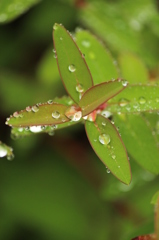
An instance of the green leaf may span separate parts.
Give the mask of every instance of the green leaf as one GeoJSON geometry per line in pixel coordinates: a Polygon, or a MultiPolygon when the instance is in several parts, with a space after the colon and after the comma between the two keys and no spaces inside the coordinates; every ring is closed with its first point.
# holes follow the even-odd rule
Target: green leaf
{"type": "Polygon", "coordinates": [[[7,119],[6,125],[7,124],[13,127],[21,127],[38,126],[53,125],[60,124],[70,121],[65,115],[65,112],[68,107],[61,104],[54,103],[50,102],[51,103],[46,103],[35,105],[31,107],[27,107],[26,110],[21,110],[23,111],[13,113],[13,117],[12,115],[9,119],[7,119]]]}
{"type": "Polygon", "coordinates": [[[98,40],[90,33],[86,31],[77,31],[76,34],[76,41],[78,46],[85,57],[85,59],[91,72],[93,79],[93,81],[95,85],[103,82],[108,81],[111,79],[115,79],[119,77],[119,75],[118,70],[116,65],[116,61],[113,60],[110,54],[105,48],[103,44],[98,40]]]}
{"type": "Polygon", "coordinates": [[[27,1],[21,0],[1,0],[0,3],[0,23],[6,23],[14,19],[25,12],[31,7],[41,1],[39,0],[25,0],[27,1]]]}
{"type": "Polygon", "coordinates": [[[148,72],[142,61],[136,56],[134,54],[128,53],[124,53],[126,54],[121,54],[119,58],[119,65],[121,72],[122,78],[124,78],[128,80],[128,82],[132,84],[137,83],[147,83],[149,79],[148,72]]]}
{"type": "Polygon", "coordinates": [[[154,132],[154,129],[151,128],[151,126],[145,117],[140,115],[126,115],[122,114],[120,115],[115,115],[114,118],[115,124],[119,127],[123,141],[124,142],[127,149],[127,150],[130,154],[137,162],[139,164],[144,168],[149,171],[155,174],[159,174],[159,160],[158,162],[159,156],[158,141],[154,132]]]}
{"type": "Polygon", "coordinates": [[[119,80],[102,83],[94,86],[86,91],[82,97],[79,103],[80,108],[81,107],[83,115],[84,116],[88,114],[94,110],[102,104],[107,101],[111,98],[117,94],[121,91],[124,90],[127,84],[128,83],[124,80],[121,81],[119,78],[119,80]]]}
{"type": "Polygon", "coordinates": [[[0,158],[5,157],[7,157],[8,160],[13,160],[14,156],[13,151],[13,149],[0,141],[0,158]]]}
{"type": "Polygon", "coordinates": [[[157,85],[152,85],[148,84],[150,85],[129,85],[124,91],[120,93],[109,101],[107,110],[113,113],[121,112],[122,113],[132,113],[150,111],[150,112],[155,111],[159,111],[159,86],[157,85]]]}
{"type": "Polygon", "coordinates": [[[88,68],[84,58],[70,34],[68,33],[64,27],[58,24],[55,24],[54,27],[53,35],[54,45],[56,52],[57,58],[57,62],[62,81],[68,93],[73,100],[77,103],[78,103],[82,92],[84,92],[93,85],[93,82],[91,74],[88,68]]]}
{"type": "Polygon", "coordinates": [[[86,121],[85,125],[86,133],[92,147],[97,155],[101,160],[108,168],[112,173],[115,177],[116,177],[122,182],[128,185],[131,181],[131,176],[130,165],[128,159],[127,153],[122,141],[122,140],[118,132],[114,126],[110,121],[110,120],[100,115],[98,115],[95,122],[92,122],[86,121]]]}
{"type": "Polygon", "coordinates": [[[57,130],[71,126],[77,123],[74,121],[70,121],[68,122],[67,122],[59,124],[55,125],[57,124],[50,126],[45,125],[43,126],[32,126],[27,128],[19,127],[13,127],[11,131],[11,138],[15,140],[15,139],[19,139],[23,137],[29,136],[41,133],[46,133],[51,136],[53,136],[56,130],[57,130]]]}
{"type": "Polygon", "coordinates": [[[157,191],[153,196],[151,201],[151,205],[152,204],[156,205],[159,197],[159,191],[157,191]]]}

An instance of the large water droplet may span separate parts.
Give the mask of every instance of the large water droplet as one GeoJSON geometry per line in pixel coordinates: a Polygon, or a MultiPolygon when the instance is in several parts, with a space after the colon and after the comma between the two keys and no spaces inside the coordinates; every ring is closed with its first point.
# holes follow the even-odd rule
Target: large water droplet
{"type": "Polygon", "coordinates": [[[35,106],[32,106],[32,111],[36,113],[37,111],[38,113],[39,109],[37,105],[33,105],[35,106]]]}
{"type": "Polygon", "coordinates": [[[104,145],[108,145],[110,142],[110,136],[107,134],[103,134],[99,135],[99,142],[104,145]]]}
{"type": "Polygon", "coordinates": [[[30,129],[31,132],[36,133],[41,132],[42,131],[41,126],[31,126],[30,129]]]}
{"type": "Polygon", "coordinates": [[[140,97],[139,100],[140,105],[141,104],[145,104],[146,103],[146,99],[144,97],[140,97]]]}
{"type": "Polygon", "coordinates": [[[71,65],[70,64],[68,68],[70,72],[75,72],[76,71],[76,67],[72,64],[71,65]]]}
{"type": "Polygon", "coordinates": [[[58,111],[54,111],[52,114],[52,117],[55,119],[59,119],[60,117],[60,113],[58,111]]]}
{"type": "Polygon", "coordinates": [[[0,146],[0,156],[1,158],[6,156],[7,154],[7,150],[5,149],[6,148],[1,145],[0,146]]]}
{"type": "Polygon", "coordinates": [[[76,91],[80,93],[84,91],[84,89],[82,85],[81,84],[77,84],[76,87],[76,91]]]}

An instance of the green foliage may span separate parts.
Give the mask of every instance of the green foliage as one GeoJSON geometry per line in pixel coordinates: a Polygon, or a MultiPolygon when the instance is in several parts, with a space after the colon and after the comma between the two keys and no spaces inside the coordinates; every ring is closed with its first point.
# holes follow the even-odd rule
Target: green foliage
{"type": "Polygon", "coordinates": [[[106,118],[100,115],[98,115],[95,122],[92,122],[86,121],[85,126],[87,135],[91,145],[98,156],[102,161],[108,168],[108,172],[110,171],[121,181],[127,184],[129,184],[131,180],[130,167],[130,165],[128,161],[128,157],[127,155],[120,136],[117,130],[111,122],[106,118]]]}
{"type": "MultiPolygon", "coordinates": [[[[77,104],[79,101],[79,106],[71,105],[70,107],[49,101],[43,104],[37,104],[31,107],[27,107],[26,109],[19,112],[14,112],[12,117],[8,118],[6,124],[7,124],[13,127],[20,127],[20,136],[24,132],[22,128],[26,128],[32,132],[40,132],[45,129],[45,126],[61,124],[65,122],[71,121],[75,122],[80,120],[82,116],[87,118],[86,120],[95,121],[99,130],[96,133],[98,141],[98,145],[102,145],[96,149],[96,145],[92,145],[95,151],[105,165],[109,167],[113,174],[123,182],[129,184],[131,180],[131,176],[126,149],[122,145],[121,141],[113,127],[106,126],[106,130],[103,129],[101,125],[98,116],[96,122],[96,111],[93,120],[86,116],[90,114],[107,101],[122,90],[127,86],[127,81],[121,79],[96,85],[91,88],[92,84],[92,77],[85,61],[79,51],[75,43],[69,34],[60,24],[55,24],[53,28],[53,37],[59,70],[61,76],[67,91],[77,104]],[[110,141],[106,144],[101,141],[101,136],[105,135],[105,131],[111,139],[112,147],[116,149],[109,158],[115,162],[111,164],[105,160],[105,156],[109,156],[110,152],[107,148],[111,146],[110,141]],[[118,160],[112,158],[114,155],[116,159],[116,153],[118,160]],[[104,148],[103,149],[103,145],[109,145],[104,148]],[[99,155],[100,151],[103,155],[99,155]]],[[[94,140],[90,133],[93,130],[88,130],[87,126],[87,131],[91,144],[94,140]]],[[[14,132],[16,136],[19,130],[14,132]]]]}
{"type": "Polygon", "coordinates": [[[95,85],[103,82],[110,81],[110,79],[115,79],[119,77],[118,68],[117,70],[116,62],[111,56],[108,50],[104,49],[104,44],[103,44],[94,36],[87,31],[84,31],[80,29],[76,32],[75,36],[77,44],[84,56],[92,75],[93,79],[93,81],[95,85]]]}
{"type": "MultiPolygon", "coordinates": [[[[1,189],[1,202],[0,239],[10,240],[19,239],[61,240],[65,239],[94,240],[115,239],[122,240],[146,238],[153,239],[158,237],[159,210],[157,202],[159,164],[159,110],[158,99],[159,95],[158,82],[159,78],[158,63],[159,22],[157,2],[149,0],[141,1],[118,0],[112,1],[95,0],[77,1],[58,1],[46,0],[37,5],[38,1],[11,1],[7,0],[0,3],[0,44],[1,48],[0,63],[0,99],[1,103],[0,112],[0,138],[13,147],[16,158],[14,163],[1,159],[0,163],[1,189]],[[52,41],[51,32],[53,22],[60,22],[66,25],[66,29],[57,23],[54,32],[54,48],[52,52],[52,41]],[[8,115],[7,123],[11,125],[11,139],[8,134],[9,128],[3,124],[8,115]],[[154,222],[154,206],[150,203],[155,191],[155,225],[154,222]],[[89,31],[78,28],[74,31],[77,24],[89,31]],[[94,150],[92,152],[86,136],[91,144],[94,150]],[[107,47],[112,53],[113,57],[109,54],[107,47]],[[120,79],[125,82],[123,87],[120,79]],[[66,96],[65,88],[69,96],[66,96]],[[131,179],[130,164],[132,173],[131,179]],[[13,116],[8,116],[13,112],[13,116]],[[85,125],[86,134],[83,125],[85,125]],[[21,139],[16,141],[12,139],[21,139]]],[[[0,142],[0,155],[14,156],[11,148],[0,142]]]]}
{"type": "Polygon", "coordinates": [[[1,0],[0,5],[0,23],[5,23],[11,21],[16,18],[20,15],[27,11],[28,9],[39,2],[41,0],[25,0],[27,1],[21,0],[1,0]]]}

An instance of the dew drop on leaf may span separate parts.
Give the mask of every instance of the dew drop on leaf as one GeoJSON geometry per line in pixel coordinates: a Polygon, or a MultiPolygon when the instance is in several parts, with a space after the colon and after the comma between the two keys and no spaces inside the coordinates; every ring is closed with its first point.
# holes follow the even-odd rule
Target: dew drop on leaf
{"type": "Polygon", "coordinates": [[[112,157],[112,159],[116,160],[114,159],[116,159],[116,155],[113,154],[112,157]]]}
{"type": "Polygon", "coordinates": [[[104,122],[101,123],[103,124],[101,125],[106,126],[106,123],[104,122]]]}
{"type": "Polygon", "coordinates": [[[52,104],[53,102],[53,100],[48,100],[47,102],[48,104],[52,104]]]}
{"type": "Polygon", "coordinates": [[[127,80],[122,80],[122,84],[124,87],[127,86],[128,83],[127,80]]]}
{"type": "Polygon", "coordinates": [[[7,154],[7,150],[4,148],[6,147],[0,146],[0,156],[1,158],[6,156],[7,154]]]}
{"type": "Polygon", "coordinates": [[[110,142],[110,136],[107,134],[103,134],[99,135],[99,142],[104,145],[108,145],[110,142]]]}
{"type": "Polygon", "coordinates": [[[37,111],[38,113],[39,109],[37,105],[33,105],[35,106],[32,106],[32,111],[36,113],[37,111]]]}
{"type": "Polygon", "coordinates": [[[70,72],[75,72],[76,71],[76,67],[72,64],[71,65],[70,64],[68,68],[70,72]]]}
{"type": "Polygon", "coordinates": [[[127,105],[129,101],[128,100],[123,98],[124,99],[120,99],[119,102],[119,104],[122,108],[123,107],[127,105]]]}
{"type": "Polygon", "coordinates": [[[66,117],[67,117],[73,121],[79,121],[80,120],[82,116],[82,112],[80,110],[76,110],[78,109],[74,106],[72,106],[68,108],[65,112],[66,117]]]}
{"type": "Polygon", "coordinates": [[[13,153],[8,155],[7,156],[7,160],[12,161],[14,158],[14,154],[13,153]]]}
{"type": "Polygon", "coordinates": [[[56,30],[58,29],[58,25],[56,24],[54,24],[53,29],[56,30]]]}
{"type": "Polygon", "coordinates": [[[76,91],[80,93],[84,91],[84,89],[82,85],[81,84],[77,84],[76,89],[76,91]]]}
{"type": "Polygon", "coordinates": [[[87,48],[89,48],[91,44],[90,43],[88,40],[83,40],[82,43],[83,46],[87,48]]]}
{"type": "Polygon", "coordinates": [[[54,111],[52,114],[52,117],[55,119],[59,119],[60,117],[60,113],[58,111],[54,111]]]}
{"type": "Polygon", "coordinates": [[[42,131],[41,126],[31,126],[30,129],[30,131],[34,133],[41,132],[42,131]]]}
{"type": "Polygon", "coordinates": [[[26,106],[26,111],[29,112],[31,112],[32,109],[29,105],[27,108],[26,106]]]}
{"type": "Polygon", "coordinates": [[[140,97],[139,100],[140,105],[141,104],[145,104],[146,103],[146,99],[144,97],[140,97]]]}
{"type": "Polygon", "coordinates": [[[108,173],[110,173],[110,170],[108,169],[105,171],[108,173]]]}

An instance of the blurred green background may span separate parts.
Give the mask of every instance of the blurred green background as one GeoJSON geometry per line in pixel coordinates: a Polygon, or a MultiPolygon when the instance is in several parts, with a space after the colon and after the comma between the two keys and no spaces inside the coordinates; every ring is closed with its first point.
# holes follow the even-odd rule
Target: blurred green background
{"type": "Polygon", "coordinates": [[[130,157],[133,179],[130,186],[125,186],[107,172],[104,166],[95,155],[88,142],[82,124],[70,128],[57,131],[54,136],[45,135],[38,135],[14,140],[10,138],[10,129],[5,124],[5,119],[14,112],[23,109],[27,106],[65,95],[64,88],[60,79],[53,51],[52,36],[52,27],[55,22],[63,24],[69,31],[74,32],[77,27],[87,29],[99,37],[113,54],[114,59],[118,59],[125,52],[133,53],[141,59],[147,68],[150,80],[158,79],[159,55],[159,5],[157,0],[109,0],[105,1],[61,0],[26,1],[22,0],[3,0],[0,4],[0,115],[0,140],[13,147],[15,158],[12,162],[2,158],[0,162],[0,240],[11,240],[31,239],[46,240],[101,240],[110,239],[127,240],[141,234],[154,232],[154,207],[150,203],[152,196],[159,188],[159,178],[143,169],[130,157]]]}

